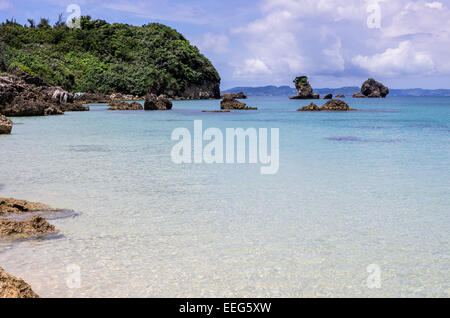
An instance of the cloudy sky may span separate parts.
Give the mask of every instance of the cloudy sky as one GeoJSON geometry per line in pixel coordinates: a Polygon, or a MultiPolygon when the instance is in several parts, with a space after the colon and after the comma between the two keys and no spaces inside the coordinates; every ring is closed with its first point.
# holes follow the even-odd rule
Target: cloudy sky
{"type": "Polygon", "coordinates": [[[45,0],[34,1],[0,0],[0,20],[15,18],[20,23],[25,23],[27,18],[49,17],[54,23],[59,13],[66,12],[67,5],[76,4],[80,6],[82,15],[89,15],[112,22],[124,22],[129,24],[140,25],[150,22],[159,22],[174,27],[183,34],[211,60],[221,74],[223,90],[236,86],[291,85],[294,76],[307,74],[315,88],[359,85],[369,77],[373,77],[394,88],[450,88],[450,0],[246,0],[192,0],[188,1],[176,0],[123,1],[119,0],[97,1],[67,1],[45,0]]]}

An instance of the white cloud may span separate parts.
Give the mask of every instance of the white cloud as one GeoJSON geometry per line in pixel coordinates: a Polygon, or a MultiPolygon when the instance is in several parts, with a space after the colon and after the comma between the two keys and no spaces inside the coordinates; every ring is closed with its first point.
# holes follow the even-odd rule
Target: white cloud
{"type": "Polygon", "coordinates": [[[268,75],[272,73],[268,66],[262,60],[258,59],[249,59],[245,60],[244,65],[240,65],[236,68],[235,73],[235,75],[239,77],[243,76],[244,77],[252,77],[257,76],[268,75]]]}
{"type": "Polygon", "coordinates": [[[396,77],[408,74],[412,75],[427,74],[450,74],[450,11],[444,1],[406,0],[389,1],[385,0],[378,0],[381,10],[381,29],[369,29],[366,22],[371,13],[365,10],[374,0],[261,0],[259,9],[261,13],[260,17],[243,26],[237,26],[231,30],[231,35],[238,37],[243,48],[240,57],[243,63],[234,65],[237,70],[233,73],[243,78],[248,60],[261,60],[271,72],[270,80],[285,83],[296,75],[305,74],[315,77],[364,76],[396,77]]]}
{"type": "Polygon", "coordinates": [[[429,8],[441,10],[443,10],[443,4],[440,2],[436,2],[438,1],[434,2],[426,3],[425,5],[429,8]]]}
{"type": "Polygon", "coordinates": [[[205,35],[204,33],[202,40],[197,44],[200,49],[203,50],[207,51],[211,51],[218,54],[226,53],[228,50],[229,39],[226,35],[220,34],[222,35],[215,35],[211,33],[206,33],[205,35]]]}
{"type": "Polygon", "coordinates": [[[353,58],[353,63],[358,66],[369,71],[371,74],[386,76],[394,76],[400,74],[415,74],[430,73],[434,68],[434,63],[430,55],[425,52],[418,52],[408,40],[404,42],[401,42],[397,48],[389,48],[382,53],[371,56],[365,56],[359,55],[353,58]]]}

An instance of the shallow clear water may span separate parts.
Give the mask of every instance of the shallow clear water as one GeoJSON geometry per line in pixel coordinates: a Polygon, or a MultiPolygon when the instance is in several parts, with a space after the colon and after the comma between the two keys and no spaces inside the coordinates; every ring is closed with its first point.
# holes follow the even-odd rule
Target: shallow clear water
{"type": "Polygon", "coordinates": [[[14,118],[15,125],[11,136],[0,136],[0,195],[42,202],[55,207],[72,209],[80,215],[51,220],[63,235],[40,241],[0,242],[0,266],[29,282],[37,293],[44,297],[118,297],[287,296],[450,296],[449,254],[450,174],[449,170],[450,98],[347,99],[348,104],[362,111],[343,113],[311,113],[294,111],[310,102],[267,97],[247,99],[247,104],[260,107],[258,111],[223,113],[201,113],[206,109],[218,109],[219,101],[175,101],[171,112],[107,111],[104,105],[91,106],[91,111],[54,117],[14,118]],[[204,128],[263,127],[280,129],[280,169],[277,175],[260,175],[259,165],[177,165],[171,162],[171,131],[178,126],[192,129],[194,119],[202,119],[204,128]],[[369,289],[366,282],[370,263],[381,267],[381,289],[369,289]],[[67,267],[74,264],[81,269],[81,288],[69,288],[67,267]]]}

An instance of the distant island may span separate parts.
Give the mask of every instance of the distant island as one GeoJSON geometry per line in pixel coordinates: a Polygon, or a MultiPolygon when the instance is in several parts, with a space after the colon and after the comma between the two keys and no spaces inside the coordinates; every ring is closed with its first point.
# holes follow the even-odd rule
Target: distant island
{"type": "MultiPolygon", "coordinates": [[[[262,87],[237,87],[225,90],[223,93],[235,93],[242,92],[248,96],[289,96],[297,94],[297,89],[289,86],[264,86],[262,87]]],[[[421,97],[446,96],[450,96],[450,89],[437,89],[433,90],[427,89],[416,88],[414,89],[390,89],[390,93],[389,96],[412,96],[421,97]]],[[[347,97],[351,97],[353,93],[360,90],[360,87],[350,86],[351,87],[333,88],[323,88],[315,89],[313,90],[321,95],[330,94],[337,95],[341,94],[347,97]]]]}
{"type": "Polygon", "coordinates": [[[111,24],[103,20],[93,20],[88,16],[83,16],[80,22],[81,28],[69,28],[61,19],[52,26],[46,18],[36,22],[30,18],[25,26],[9,20],[0,25],[0,72],[16,69],[41,78],[51,85],[60,87],[71,92],[101,93],[106,94],[118,93],[142,96],[148,93],[164,94],[171,98],[188,99],[220,98],[220,76],[210,61],[180,33],[170,27],[157,23],[152,23],[141,26],[115,23],[111,24]]]}

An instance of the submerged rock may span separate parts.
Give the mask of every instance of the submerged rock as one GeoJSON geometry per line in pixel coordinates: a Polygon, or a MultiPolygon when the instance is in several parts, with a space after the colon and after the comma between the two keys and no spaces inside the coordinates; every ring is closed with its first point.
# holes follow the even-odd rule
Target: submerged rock
{"type": "Polygon", "coordinates": [[[144,105],[144,110],[151,110],[149,111],[158,110],[171,110],[172,108],[172,102],[166,95],[162,95],[158,96],[155,94],[150,93],[146,95],[144,105]]]}
{"type": "Polygon", "coordinates": [[[389,93],[389,88],[385,86],[381,83],[377,81],[372,78],[369,78],[368,80],[364,82],[361,88],[361,94],[370,98],[385,98],[389,93]]]}
{"type": "Polygon", "coordinates": [[[333,93],[332,95],[331,93],[326,95],[322,98],[325,99],[332,99],[333,97],[333,93]]]}
{"type": "Polygon", "coordinates": [[[13,124],[11,120],[5,116],[1,115],[0,116],[0,134],[10,134],[12,130],[13,124]]]}
{"type": "Polygon", "coordinates": [[[234,109],[237,110],[255,110],[258,108],[253,107],[249,107],[244,103],[236,100],[233,96],[229,95],[225,95],[222,101],[221,102],[221,109],[224,110],[234,109]]]}
{"type": "Polygon", "coordinates": [[[22,237],[27,237],[31,236],[48,234],[52,233],[56,233],[55,227],[46,221],[44,217],[38,216],[34,216],[24,221],[16,221],[8,219],[0,219],[0,237],[18,236],[22,237]]]}
{"type": "Polygon", "coordinates": [[[109,103],[109,105],[110,107],[107,109],[112,110],[143,110],[143,108],[141,104],[137,102],[127,103],[129,102],[115,100],[109,103]]]}
{"type": "Polygon", "coordinates": [[[30,285],[20,278],[19,278],[7,273],[4,269],[0,267],[0,298],[39,298],[39,296],[32,290],[30,285]]]}
{"type": "Polygon", "coordinates": [[[39,211],[43,212],[52,211],[60,211],[49,206],[41,203],[31,202],[23,200],[19,200],[12,198],[0,198],[0,215],[4,215],[10,213],[34,212],[39,211]]]}
{"type": "Polygon", "coordinates": [[[356,110],[352,108],[349,105],[344,102],[340,100],[333,99],[324,104],[323,106],[319,107],[316,104],[312,103],[309,105],[301,108],[296,111],[345,111],[356,110]]]}
{"type": "Polygon", "coordinates": [[[313,93],[313,89],[310,84],[307,76],[299,76],[301,77],[297,77],[294,81],[296,88],[298,92],[297,96],[293,96],[289,98],[293,99],[319,99],[321,95],[313,93]]]}
{"type": "Polygon", "coordinates": [[[341,94],[339,94],[334,97],[338,98],[345,98],[345,95],[341,94]]]}

